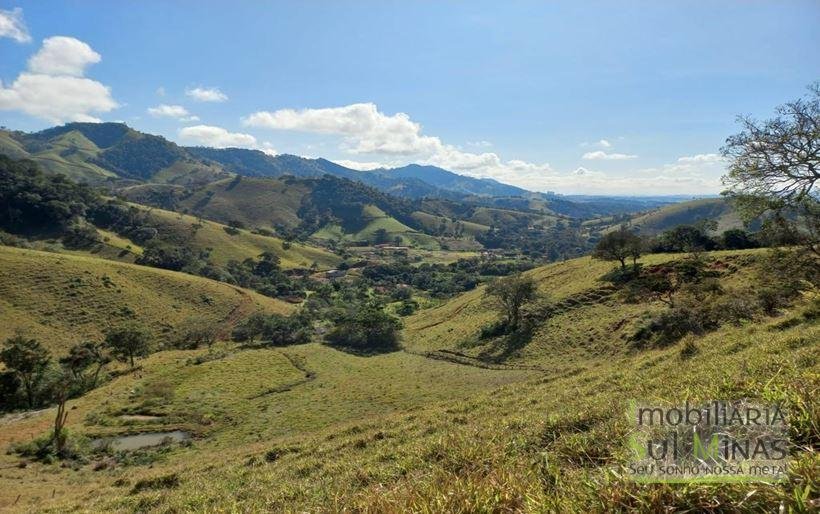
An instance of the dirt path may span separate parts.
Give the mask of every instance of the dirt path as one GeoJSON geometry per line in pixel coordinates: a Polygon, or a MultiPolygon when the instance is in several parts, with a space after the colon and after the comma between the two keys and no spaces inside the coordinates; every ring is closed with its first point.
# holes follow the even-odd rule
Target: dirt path
{"type": "Polygon", "coordinates": [[[240,320],[252,313],[253,309],[253,300],[247,292],[239,288],[233,287],[234,291],[240,295],[241,299],[239,303],[232,309],[224,321],[221,323],[222,327],[217,335],[217,339],[222,340],[227,339],[230,335],[232,330],[240,320]]]}

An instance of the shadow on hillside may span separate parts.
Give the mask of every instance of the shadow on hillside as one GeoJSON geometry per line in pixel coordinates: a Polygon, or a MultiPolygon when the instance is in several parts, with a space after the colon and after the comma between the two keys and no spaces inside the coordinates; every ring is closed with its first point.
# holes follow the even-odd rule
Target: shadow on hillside
{"type": "Polygon", "coordinates": [[[360,348],[343,345],[324,343],[324,346],[352,355],[363,357],[372,357],[385,354],[392,353],[399,351],[402,349],[400,345],[386,345],[377,347],[365,348],[360,348]]]}
{"type": "Polygon", "coordinates": [[[532,341],[533,329],[530,327],[523,327],[511,333],[496,338],[490,341],[486,347],[476,356],[482,361],[499,364],[503,363],[532,341]]]}

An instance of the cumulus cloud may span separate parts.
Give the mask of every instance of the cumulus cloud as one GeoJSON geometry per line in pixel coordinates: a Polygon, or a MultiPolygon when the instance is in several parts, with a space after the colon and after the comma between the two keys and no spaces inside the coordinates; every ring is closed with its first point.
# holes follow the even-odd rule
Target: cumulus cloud
{"type": "Polygon", "coordinates": [[[255,137],[249,134],[230,132],[222,127],[203,125],[197,125],[179,129],[180,139],[189,144],[220,148],[232,147],[247,148],[258,148],[259,146],[255,137]]]}
{"type": "Polygon", "coordinates": [[[717,154],[713,153],[707,154],[696,154],[698,155],[680,157],[677,162],[681,164],[702,164],[723,163],[723,157],[717,154]]]}
{"type": "Polygon", "coordinates": [[[28,61],[28,70],[23,72],[7,87],[0,82],[0,110],[17,110],[56,123],[67,121],[101,121],[91,113],[109,112],[119,106],[111,96],[110,89],[99,82],[84,77],[86,67],[100,61],[100,55],[85,43],[74,38],[58,36],[44,40],[42,48],[28,61]]]}
{"type": "Polygon", "coordinates": [[[35,73],[51,75],[59,75],[79,77],[84,76],[86,67],[100,62],[101,56],[86,43],[72,37],[56,36],[45,39],[41,48],[28,62],[28,69],[35,73]]]}
{"type": "Polygon", "coordinates": [[[279,152],[273,147],[272,143],[265,141],[267,142],[263,142],[262,146],[258,148],[258,149],[267,154],[273,156],[277,155],[279,152]]]}
{"type": "Polygon", "coordinates": [[[196,87],[186,89],[185,94],[189,97],[196,101],[203,102],[223,102],[228,100],[227,95],[222,92],[219,88],[214,88],[196,87]]]}
{"type": "Polygon", "coordinates": [[[333,162],[340,165],[354,170],[363,171],[369,171],[371,170],[389,167],[393,167],[392,165],[379,162],[365,162],[352,160],[338,159],[334,159],[333,162]]]}
{"type": "Polygon", "coordinates": [[[26,43],[30,42],[32,38],[30,36],[23,20],[23,12],[21,8],[15,8],[11,10],[0,10],[0,37],[5,37],[10,38],[19,43],[26,43]]]}
{"type": "Polygon", "coordinates": [[[342,138],[341,149],[349,154],[378,156],[394,161],[398,159],[436,165],[474,177],[491,178],[528,187],[537,182],[542,175],[553,172],[548,164],[537,164],[516,160],[504,161],[494,152],[475,153],[464,151],[453,145],[443,143],[440,138],[423,134],[421,125],[404,113],[389,115],[380,112],[374,103],[360,103],[337,107],[310,109],[283,109],[275,111],[258,111],[242,119],[244,126],[259,128],[336,135],[342,138]]]}
{"type": "Polygon", "coordinates": [[[148,108],[148,113],[155,117],[163,117],[172,118],[184,122],[199,121],[198,117],[191,114],[185,107],[178,105],[173,105],[161,104],[155,107],[148,108]]]}
{"type": "Polygon", "coordinates": [[[633,159],[637,158],[637,155],[633,155],[620,153],[607,153],[603,151],[594,151],[583,154],[582,159],[587,160],[624,160],[633,159]]]}

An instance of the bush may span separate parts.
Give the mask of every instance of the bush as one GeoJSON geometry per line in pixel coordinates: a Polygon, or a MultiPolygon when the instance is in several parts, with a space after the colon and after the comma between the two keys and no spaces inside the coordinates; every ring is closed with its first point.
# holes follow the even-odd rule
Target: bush
{"type": "Polygon", "coordinates": [[[344,314],[335,326],[326,336],[327,343],[334,346],[341,347],[364,353],[373,353],[398,349],[399,343],[399,330],[402,324],[398,319],[386,313],[380,308],[373,306],[368,306],[353,314],[344,314]]]}

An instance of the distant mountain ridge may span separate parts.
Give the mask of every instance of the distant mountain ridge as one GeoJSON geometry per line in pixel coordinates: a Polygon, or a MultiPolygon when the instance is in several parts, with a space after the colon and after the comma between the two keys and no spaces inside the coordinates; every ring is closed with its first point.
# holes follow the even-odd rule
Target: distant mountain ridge
{"type": "Polygon", "coordinates": [[[63,174],[73,179],[116,189],[139,184],[165,184],[194,190],[236,176],[277,178],[289,175],[301,178],[316,178],[327,175],[358,182],[394,196],[414,200],[433,198],[506,208],[533,209],[566,216],[587,218],[617,213],[641,211],[674,202],[660,199],[618,198],[573,198],[533,192],[493,180],[465,176],[435,166],[414,164],[396,168],[385,168],[368,171],[355,170],[323,158],[306,158],[288,154],[270,155],[258,150],[235,148],[182,147],[160,136],[140,132],[123,123],[71,123],[34,133],[0,129],[0,153],[16,159],[32,159],[48,172],[63,174]]]}

